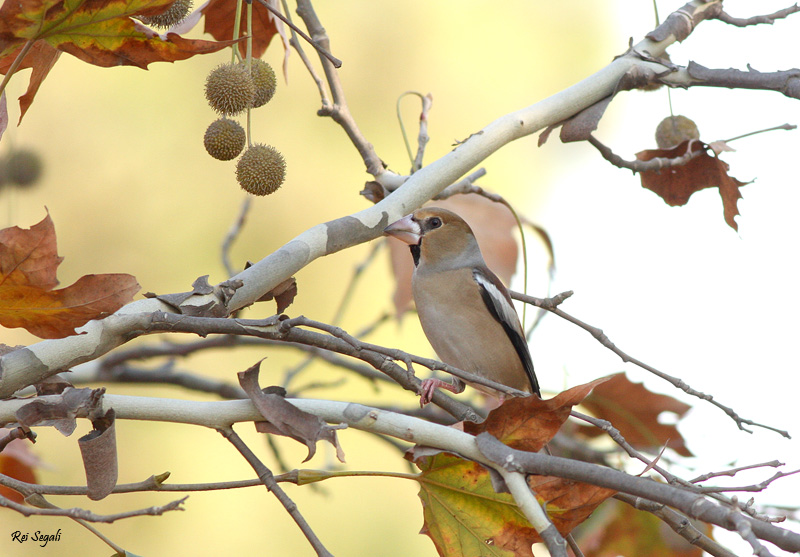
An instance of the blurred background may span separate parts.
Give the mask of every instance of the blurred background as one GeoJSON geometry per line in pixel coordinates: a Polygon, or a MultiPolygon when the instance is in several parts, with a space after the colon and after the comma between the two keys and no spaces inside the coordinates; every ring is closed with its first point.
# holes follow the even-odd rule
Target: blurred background
{"type": "MultiPolygon", "coordinates": [[[[686,207],[669,208],[631,173],[611,166],[588,144],[560,144],[556,134],[540,149],[534,136],[517,141],[486,160],[480,186],[500,194],[549,232],[556,250],[556,275],[550,292],[576,291],[562,309],[604,331],[625,352],[685,381],[752,420],[800,434],[796,407],[799,268],[795,211],[800,199],[795,161],[800,132],[777,131],[733,142],[736,152],[722,154],[733,176],[744,182],[737,233],[725,224],[718,190],[696,192],[686,207]]],[[[0,190],[2,226],[30,227],[50,212],[57,231],[63,287],[85,274],[120,272],[135,274],[144,292],[185,292],[197,276],[209,274],[212,284],[226,279],[219,248],[245,197],[234,177],[235,163],[212,160],[203,149],[203,133],[215,116],[202,94],[206,74],[231,56],[225,51],[173,64],[151,64],[149,71],[126,67],[102,69],[63,54],[41,88],[19,128],[17,98],[25,92],[29,71],[14,76],[7,91],[11,123],[0,148],[35,149],[45,163],[42,180],[28,191],[0,190]]],[[[651,2],[564,0],[560,2],[387,2],[318,0],[314,5],[331,39],[331,51],[344,62],[340,74],[351,112],[369,141],[392,170],[405,174],[410,166],[394,112],[397,97],[409,89],[433,95],[426,163],[447,154],[453,145],[500,116],[546,98],[602,68],[655,26],[651,2]]],[[[288,162],[287,181],[276,194],[254,200],[245,228],[231,251],[235,265],[257,261],[313,225],[361,210],[370,203],[358,194],[368,176],[357,153],[337,124],[316,115],[320,95],[296,54],[289,56],[288,84],[280,74],[284,51],[276,39],[264,57],[280,73],[276,98],[252,114],[253,140],[277,146],[288,162]]],[[[679,427],[695,457],[684,464],[699,473],[779,459],[789,471],[800,467],[798,443],[761,428],[745,434],[722,412],[621,361],[582,330],[547,315],[530,343],[538,375],[546,395],[623,369],[631,379],[694,406],[679,427]]],[[[97,529],[138,555],[229,554],[312,555],[311,548],[274,497],[260,487],[190,495],[184,512],[126,520],[97,529]]],[[[315,488],[283,485],[329,550],[338,555],[436,555],[432,542],[418,533],[423,521],[415,481],[387,478],[333,479],[315,488]]],[[[120,483],[136,482],[169,470],[177,484],[253,478],[249,465],[216,432],[180,425],[119,422],[120,483]]],[[[772,71],[798,67],[799,15],[772,25],[738,29],[719,22],[704,22],[686,42],[669,48],[674,63],[772,71]]],[[[672,110],[694,120],[706,142],[800,120],[799,104],[773,92],[693,88],[672,91],[672,110]]],[[[667,91],[623,93],[614,100],[597,130],[597,137],[626,159],[655,146],[654,129],[670,112],[667,91]]],[[[355,269],[372,248],[366,244],[317,261],[296,275],[300,292],[287,313],[329,322],[355,269]]],[[[291,349],[242,348],[200,355],[177,362],[177,367],[228,381],[266,355],[261,384],[277,383],[305,357],[291,349]]],[[[74,523],[3,512],[3,532],[63,529],[61,542],[42,548],[0,540],[3,555],[108,555],[108,547],[74,523]]],[[[306,391],[303,396],[414,407],[415,397],[398,389],[380,388],[322,363],[314,363],[294,384],[345,381],[341,386],[306,391]]],[[[385,249],[362,276],[341,325],[353,334],[389,310],[394,286],[385,249]]],[[[34,452],[43,459],[40,483],[73,485],[85,483],[76,439],[91,427],[83,422],[70,439],[41,428],[34,452]]],[[[340,432],[349,469],[409,471],[400,454],[363,432],[340,432]]],[[[432,357],[413,313],[379,327],[368,340],[432,357]]],[[[95,504],[80,498],[52,498],[54,503],[108,513],[168,503],[178,494],[116,495],[95,504]]],[[[534,236],[529,237],[529,294],[548,295],[547,256],[534,236]]],[[[759,504],[797,505],[800,479],[789,476],[755,498],[759,504]]],[[[213,398],[168,387],[109,385],[109,392],[205,400],[213,398]]],[[[745,18],[787,7],[779,1],[726,1],[727,12],[745,18]]],[[[300,467],[306,451],[292,440],[276,440],[289,467],[300,467]]],[[[237,429],[276,473],[280,468],[249,425],[237,429]]],[[[401,108],[410,136],[415,137],[419,105],[407,98],[401,108]]],[[[11,345],[36,342],[25,331],[3,329],[1,342],[11,345]]],[[[321,444],[317,456],[302,467],[334,466],[334,454],[321,444]]],[[[761,470],[731,480],[733,486],[766,480],[773,471],[761,470]]],[[[752,552],[740,539],[723,533],[718,537],[739,555],[752,552]]],[[[683,3],[658,1],[662,19],[683,3]]],[[[248,309],[246,317],[264,317],[273,305],[248,309]]],[[[523,290],[519,272],[511,287],[523,290]]]]}

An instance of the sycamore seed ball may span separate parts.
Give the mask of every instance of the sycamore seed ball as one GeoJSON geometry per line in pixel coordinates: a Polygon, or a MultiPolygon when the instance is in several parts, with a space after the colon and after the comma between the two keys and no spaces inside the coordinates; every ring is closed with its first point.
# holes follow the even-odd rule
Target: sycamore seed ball
{"type": "Polygon", "coordinates": [[[143,16],[137,17],[141,22],[148,26],[168,29],[179,23],[185,19],[192,7],[192,0],[175,0],[163,13],[152,16],[143,16]]]}
{"type": "Polygon", "coordinates": [[[678,145],[684,141],[691,139],[699,139],[699,131],[695,123],[690,119],[682,115],[666,117],[658,126],[655,135],[656,141],[659,148],[663,149],[667,149],[678,145]]]}
{"type": "Polygon", "coordinates": [[[246,141],[246,135],[245,131],[239,123],[233,120],[225,118],[220,118],[211,123],[206,130],[204,137],[204,145],[206,150],[213,158],[224,161],[231,160],[238,156],[244,148],[246,141]]]}
{"type": "Polygon", "coordinates": [[[36,152],[25,149],[12,151],[2,163],[4,178],[9,184],[21,187],[25,187],[33,185],[41,176],[43,168],[43,164],[41,158],[36,152]]]}
{"type": "Polygon", "coordinates": [[[223,64],[211,71],[206,80],[205,94],[210,106],[218,112],[224,115],[236,115],[251,107],[255,96],[255,88],[254,83],[246,67],[239,64],[223,64]]]}
{"type": "Polygon", "coordinates": [[[260,59],[252,59],[251,74],[255,87],[255,99],[253,104],[253,108],[257,108],[263,106],[272,99],[276,91],[277,81],[275,73],[270,64],[260,59]]]}
{"type": "Polygon", "coordinates": [[[254,195],[264,196],[272,193],[278,189],[284,181],[286,167],[284,158],[274,147],[262,144],[255,144],[246,150],[237,163],[236,176],[239,183],[244,190],[254,195]]]}

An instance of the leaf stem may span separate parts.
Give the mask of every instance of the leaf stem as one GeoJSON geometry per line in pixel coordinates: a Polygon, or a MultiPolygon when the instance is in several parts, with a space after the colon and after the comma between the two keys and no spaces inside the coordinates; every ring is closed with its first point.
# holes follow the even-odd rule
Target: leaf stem
{"type": "Polygon", "coordinates": [[[17,70],[35,42],[35,39],[29,39],[24,45],[11,65],[0,83],[0,94],[3,93],[11,77],[17,70]]]}
{"type": "MultiPolygon", "coordinates": [[[[237,0],[237,3],[235,11],[235,18],[233,31],[232,35],[232,39],[235,40],[239,38],[240,32],[241,22],[242,4],[243,0],[237,0]]],[[[231,59],[231,64],[235,64],[237,60],[237,54],[239,46],[238,42],[231,46],[232,50],[231,59]]]]}

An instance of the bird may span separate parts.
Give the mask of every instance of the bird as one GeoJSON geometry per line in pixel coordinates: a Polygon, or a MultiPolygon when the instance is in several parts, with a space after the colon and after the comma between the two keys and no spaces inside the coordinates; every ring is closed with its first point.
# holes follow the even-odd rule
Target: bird
{"type": "MultiPolygon", "coordinates": [[[[418,315],[423,331],[440,360],[447,364],[492,380],[512,388],[541,396],[531,357],[522,327],[508,291],[500,280],[486,265],[473,231],[459,215],[443,208],[427,207],[415,211],[386,227],[384,233],[408,244],[415,266],[412,279],[412,291],[418,315]]],[[[455,378],[455,385],[434,378],[423,381],[420,403],[422,407],[430,401],[437,387],[456,393],[464,391],[464,383],[455,378]]],[[[481,391],[504,401],[505,395],[485,386],[470,384],[481,391]]]]}

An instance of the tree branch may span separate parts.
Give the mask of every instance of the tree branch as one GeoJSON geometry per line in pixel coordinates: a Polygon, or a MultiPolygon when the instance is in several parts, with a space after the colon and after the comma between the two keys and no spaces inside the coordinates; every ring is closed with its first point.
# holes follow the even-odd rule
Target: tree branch
{"type": "Polygon", "coordinates": [[[743,418],[731,408],[724,405],[714,400],[713,396],[697,391],[680,379],[660,371],[653,367],[630,356],[617,347],[605,334],[601,329],[585,323],[563,311],[559,308],[542,305],[543,300],[515,292],[510,292],[512,298],[541,307],[578,326],[588,332],[604,346],[619,356],[623,362],[632,363],[667,381],[677,388],[691,395],[711,403],[721,409],[736,423],[740,430],[752,433],[745,425],[767,429],[775,432],[786,438],[791,438],[790,434],[786,431],[743,418]]]}
{"type": "Polygon", "coordinates": [[[332,557],[331,553],[326,549],[300,512],[296,505],[277,483],[273,474],[258,458],[231,427],[223,427],[216,430],[236,448],[252,467],[265,487],[274,494],[298,526],[315,551],[319,556],[332,557]]]}
{"type": "MultiPolygon", "coordinates": [[[[354,403],[303,399],[292,399],[292,404],[333,424],[345,424],[353,428],[389,436],[423,445],[436,447],[495,468],[501,467],[511,471],[562,477],[624,492],[673,507],[687,515],[732,530],[738,528],[737,523],[746,524],[759,539],[768,541],[787,551],[800,551],[800,534],[751,518],[709,500],[703,495],[651,480],[637,477],[602,466],[547,455],[518,451],[508,448],[488,434],[481,434],[477,438],[456,429],[354,403]]],[[[106,394],[102,400],[103,412],[113,407],[117,418],[191,424],[220,429],[228,428],[236,422],[263,420],[250,400],[205,402],[113,395],[106,394]]],[[[15,412],[30,401],[16,399],[0,402],[0,423],[10,423],[16,421],[15,412]]],[[[60,395],[40,396],[41,401],[59,401],[60,395]]],[[[85,417],[85,410],[79,410],[79,417],[85,417]]]]}
{"type": "Polygon", "coordinates": [[[723,11],[716,15],[715,18],[725,23],[739,27],[743,27],[760,24],[773,24],[775,20],[785,18],[794,13],[800,11],[800,7],[796,4],[793,6],[780,10],[768,15],[754,16],[747,18],[737,18],[730,15],[723,11]]]}

